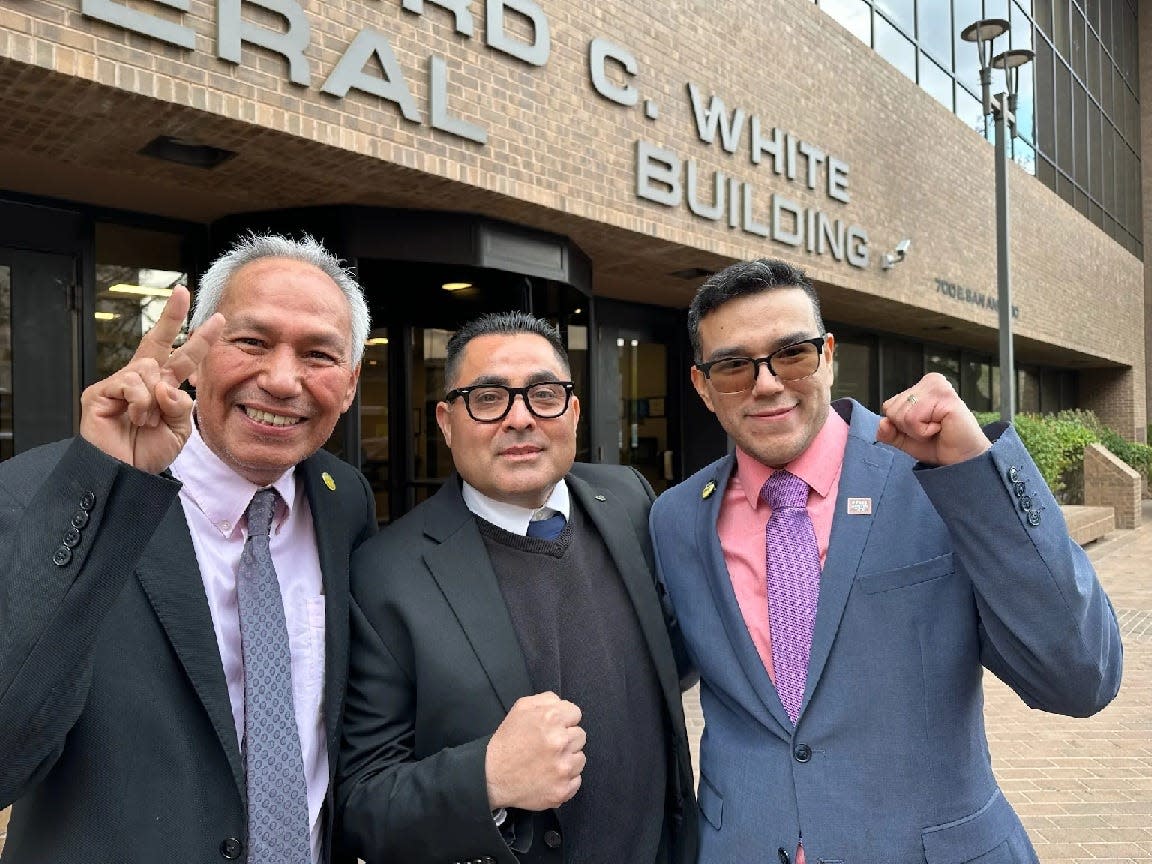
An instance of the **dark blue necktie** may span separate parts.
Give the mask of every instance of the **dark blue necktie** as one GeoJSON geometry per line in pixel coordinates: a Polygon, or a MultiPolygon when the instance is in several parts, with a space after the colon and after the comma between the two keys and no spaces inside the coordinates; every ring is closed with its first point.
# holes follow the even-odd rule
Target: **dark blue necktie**
{"type": "Polygon", "coordinates": [[[560,513],[556,513],[548,518],[529,522],[527,530],[527,536],[547,540],[555,540],[561,533],[566,523],[565,517],[560,513]]]}

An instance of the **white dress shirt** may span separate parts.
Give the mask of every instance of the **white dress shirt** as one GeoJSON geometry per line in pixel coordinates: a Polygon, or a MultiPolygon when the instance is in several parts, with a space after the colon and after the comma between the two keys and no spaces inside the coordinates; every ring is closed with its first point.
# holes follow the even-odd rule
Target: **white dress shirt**
{"type": "Polygon", "coordinates": [[[466,482],[462,482],[462,496],[467,507],[474,514],[511,533],[526,536],[529,523],[559,513],[563,515],[566,521],[570,520],[570,493],[563,477],[552,490],[545,502],[540,508],[527,508],[512,504],[501,502],[483,494],[466,482]]]}
{"type": "MultiPolygon", "coordinates": [[[[311,512],[303,488],[295,483],[294,470],[287,471],[271,485],[279,494],[270,535],[270,549],[282,594],[291,655],[294,712],[301,745],[307,791],[313,862],[320,861],[320,815],[328,785],[329,768],[323,711],[325,636],[325,599],[311,512]]],[[[243,742],[245,730],[244,675],[237,597],[236,576],[247,533],[245,511],[258,487],[241,477],[210,450],[194,426],[191,436],[169,470],[183,485],[179,494],[191,536],[211,615],[227,685],[238,742],[243,742]]]]}

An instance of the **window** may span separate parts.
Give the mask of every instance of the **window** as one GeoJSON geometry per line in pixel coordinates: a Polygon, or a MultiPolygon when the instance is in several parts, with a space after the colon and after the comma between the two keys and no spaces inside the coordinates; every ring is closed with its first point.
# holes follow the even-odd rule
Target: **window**
{"type": "Polygon", "coordinates": [[[875,50],[912,81],[916,81],[916,51],[915,46],[882,16],[877,16],[875,23],[875,50]]]}
{"type": "Polygon", "coordinates": [[[881,353],[882,366],[881,397],[885,399],[912,386],[924,375],[924,362],[922,345],[894,339],[883,339],[881,353]]]}
{"type": "Polygon", "coordinates": [[[876,7],[887,19],[893,23],[906,34],[910,36],[915,36],[915,15],[914,0],[875,0],[876,7]]]}
{"type": "Polygon", "coordinates": [[[871,46],[872,42],[871,33],[871,8],[862,0],[820,0],[820,7],[841,24],[851,33],[867,45],[871,46]]]}
{"type": "Polygon", "coordinates": [[[96,292],[95,325],[97,348],[97,378],[104,378],[126,365],[131,360],[143,335],[156,323],[173,288],[178,284],[187,285],[187,275],[182,266],[181,247],[183,236],[109,223],[97,223],[95,234],[96,265],[95,270],[96,292]]]}
{"type": "Polygon", "coordinates": [[[961,384],[959,392],[962,399],[972,411],[991,411],[994,407],[992,401],[992,368],[987,361],[976,359],[966,355],[963,359],[961,365],[961,384]]]}
{"type": "Polygon", "coordinates": [[[845,336],[836,340],[836,348],[834,358],[834,382],[832,388],[832,398],[852,397],[863,405],[875,408],[874,379],[875,351],[874,340],[864,337],[845,336]]]}
{"type": "Polygon", "coordinates": [[[937,372],[945,376],[958,393],[962,392],[960,376],[960,350],[936,347],[928,347],[925,352],[925,373],[937,372]]]}
{"type": "MultiPolygon", "coordinates": [[[[919,0],[918,7],[919,28],[918,35],[921,48],[928,52],[945,70],[952,70],[952,32],[948,15],[943,13],[939,6],[926,0],[919,0]]],[[[921,63],[922,71],[925,64],[921,63]]]]}
{"type": "Polygon", "coordinates": [[[932,60],[927,55],[922,53],[920,57],[920,86],[951,112],[954,108],[953,97],[953,86],[951,77],[932,60]]]}

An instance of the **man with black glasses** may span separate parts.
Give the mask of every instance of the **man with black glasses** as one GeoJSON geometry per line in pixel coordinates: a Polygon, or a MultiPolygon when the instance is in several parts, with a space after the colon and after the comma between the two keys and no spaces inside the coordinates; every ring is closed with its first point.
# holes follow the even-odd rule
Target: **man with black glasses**
{"type": "Polygon", "coordinates": [[[690,656],[699,668],[706,735],[700,750],[700,864],[747,862],[885,862],[889,864],[1036,861],[1031,844],[992,774],[983,721],[982,666],[1001,678],[1031,707],[1072,716],[1092,715],[1110,701],[1119,688],[1122,650],[1113,610],[1082,550],[1070,539],[1058,505],[1012,427],[998,423],[983,431],[947,380],[934,372],[885,402],[881,418],[849,399],[830,403],[834,338],[823,326],[817,295],[803,273],[781,261],[763,260],[736,264],[706,281],[689,307],[689,330],[696,361],[691,376],[698,393],[736,445],[735,451],[662,495],[650,514],[655,555],[690,656]]]}
{"type": "Polygon", "coordinates": [[[469,861],[589,864],[695,864],[696,830],[690,759],[680,699],[680,679],[653,577],[647,522],[653,491],[634,468],[574,464],[579,409],[566,353],[554,326],[528,315],[516,312],[484,316],[460,329],[447,344],[446,391],[436,417],[457,469],[437,494],[365,545],[353,562],[352,647],[338,796],[346,845],[372,864],[469,861]]]}

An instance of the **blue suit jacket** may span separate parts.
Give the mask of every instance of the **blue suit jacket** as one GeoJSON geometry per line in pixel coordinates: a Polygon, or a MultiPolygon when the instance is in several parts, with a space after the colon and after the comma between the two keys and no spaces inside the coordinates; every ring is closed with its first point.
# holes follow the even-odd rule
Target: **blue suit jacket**
{"type": "Polygon", "coordinates": [[[739,611],[715,528],[734,457],[724,457],[662,495],[650,514],[657,564],[691,656],[701,675],[705,727],[700,756],[701,864],[784,861],[802,836],[808,863],[883,864],[1036,861],[1030,842],[992,774],[983,721],[982,666],[999,676],[1032,707],[1069,715],[1090,715],[1109,702],[1119,688],[1122,650],[1114,613],[1085,555],[1069,538],[1060,510],[1013,429],[1005,427],[987,454],[956,466],[914,469],[914,459],[874,440],[879,417],[846,399],[833,405],[851,424],[819,599],[804,705],[793,729],[739,611]],[[871,514],[848,514],[848,498],[871,499],[871,514]]]}

